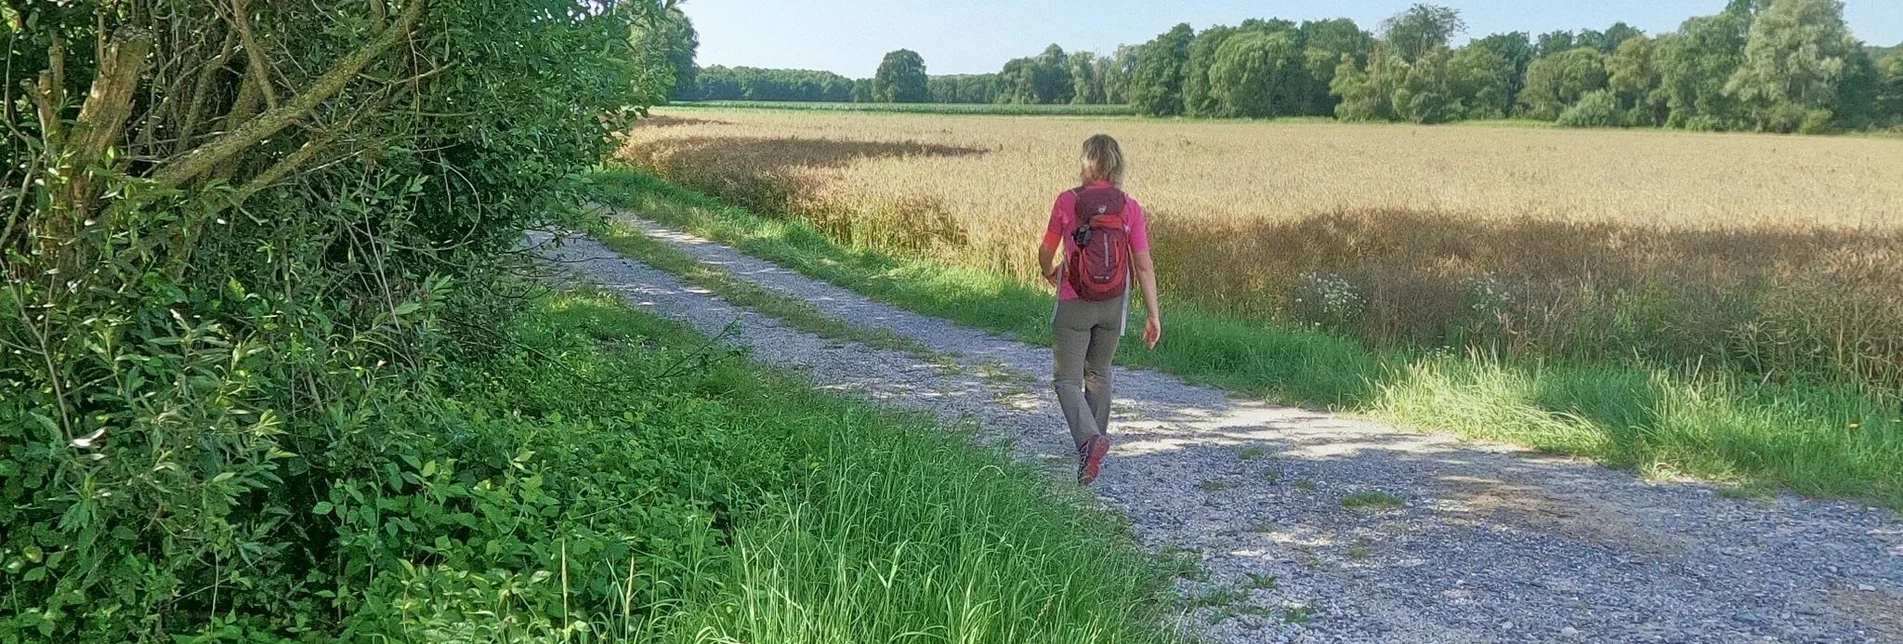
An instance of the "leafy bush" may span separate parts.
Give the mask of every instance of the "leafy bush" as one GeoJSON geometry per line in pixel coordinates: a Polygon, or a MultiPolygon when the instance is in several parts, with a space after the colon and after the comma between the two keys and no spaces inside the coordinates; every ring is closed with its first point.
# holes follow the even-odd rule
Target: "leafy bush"
{"type": "Polygon", "coordinates": [[[1624,115],[1615,96],[1609,90],[1595,90],[1582,96],[1578,102],[1564,110],[1559,116],[1556,122],[1560,127],[1585,128],[1597,128],[1620,127],[1625,126],[1624,115]]]}
{"type": "MultiPolygon", "coordinates": [[[[602,124],[654,93],[629,82],[644,59],[626,45],[632,28],[661,14],[658,1],[604,5],[570,0],[357,2],[279,3],[231,12],[209,3],[137,0],[119,3],[30,3],[10,9],[8,87],[29,87],[24,111],[10,110],[0,245],[6,284],[0,293],[0,516],[1,640],[323,639],[388,633],[425,613],[474,615],[507,602],[514,616],[559,604],[516,591],[555,582],[536,578],[563,546],[522,528],[552,517],[548,490],[567,482],[535,473],[511,448],[537,445],[511,439],[496,411],[437,402],[442,366],[466,354],[469,331],[508,317],[520,302],[495,287],[521,229],[574,210],[578,172],[604,152],[602,124]]],[[[504,620],[485,624],[500,636],[539,626],[504,620]]]]}

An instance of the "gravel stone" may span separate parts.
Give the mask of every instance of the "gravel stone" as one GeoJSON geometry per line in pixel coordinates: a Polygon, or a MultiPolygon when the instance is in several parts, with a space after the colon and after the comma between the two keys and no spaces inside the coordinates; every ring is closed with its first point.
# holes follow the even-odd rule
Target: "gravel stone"
{"type": "MultiPolygon", "coordinates": [[[[1598,642],[1903,642],[1903,599],[1875,588],[1903,588],[1903,522],[1886,510],[1784,495],[1766,501],[1722,498],[1710,485],[1648,481],[1586,461],[1392,427],[1360,419],[1242,399],[1156,371],[1115,369],[1114,447],[1094,490],[1105,507],[1126,516],[1146,547],[1194,550],[1208,576],[1179,582],[1185,594],[1247,584],[1251,578],[1276,577],[1273,587],[1249,591],[1246,607],[1266,616],[1211,620],[1219,608],[1203,608],[1181,616],[1183,631],[1208,642],[1522,642],[1580,638],[1598,642]],[[1402,509],[1343,509],[1341,498],[1364,490],[1387,492],[1409,501],[1402,509]],[[1284,618],[1292,606],[1311,609],[1306,625],[1284,618]],[[1854,571],[1865,583],[1845,585],[1842,570],[1854,571]]],[[[1073,452],[1048,384],[1050,350],[905,311],[691,236],[628,217],[651,235],[747,281],[804,299],[846,323],[910,336],[953,360],[940,366],[904,351],[883,350],[805,334],[584,239],[531,232],[528,241],[549,263],[625,297],[632,304],[718,335],[761,362],[808,370],[818,384],[878,401],[931,411],[946,420],[976,422],[984,436],[1064,481],[1074,475],[1073,452]]]]}

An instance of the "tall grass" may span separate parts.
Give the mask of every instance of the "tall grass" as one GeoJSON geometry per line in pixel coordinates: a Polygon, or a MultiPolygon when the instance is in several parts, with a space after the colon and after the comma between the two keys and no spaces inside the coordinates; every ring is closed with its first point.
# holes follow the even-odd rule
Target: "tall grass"
{"type": "MultiPolygon", "coordinates": [[[[1903,510],[1903,413],[1850,387],[1767,383],[1720,370],[1690,374],[1660,365],[1582,360],[1521,359],[1477,352],[1375,347],[1314,328],[1292,328],[1188,303],[1172,302],[1165,306],[1166,341],[1153,353],[1126,345],[1116,358],[1121,364],[1159,368],[1199,382],[1277,401],[1365,413],[1411,426],[1448,430],[1465,437],[1513,442],[1552,452],[1581,455],[1660,477],[1686,476],[1758,486],[1780,487],[1819,497],[1853,497],[1903,510]]],[[[764,218],[638,171],[612,171],[596,176],[601,198],[631,211],[712,238],[804,273],[906,308],[1042,343],[1049,341],[1050,294],[998,274],[840,246],[804,220],[764,218]]]]}
{"type": "Polygon", "coordinates": [[[1150,209],[1163,290],[1206,308],[1290,326],[1306,324],[1388,347],[1474,349],[1511,356],[1619,361],[1635,357],[1688,370],[1722,369],[1777,381],[1857,384],[1890,398],[1903,390],[1903,258],[1903,143],[1882,140],[1614,131],[1145,121],[1016,120],[879,114],[796,115],[697,109],[692,124],[662,119],[634,129],[619,156],[636,166],[757,211],[797,215],[841,243],[1035,282],[1034,255],[1026,249],[1040,234],[1052,195],[1073,181],[1077,142],[1101,129],[1122,138],[1133,162],[1131,187],[1150,209]]]}
{"type": "MultiPolygon", "coordinates": [[[[1164,574],[1135,544],[1126,523],[1082,503],[1082,494],[977,443],[967,428],[945,427],[926,415],[895,411],[815,388],[804,376],[771,370],[727,354],[698,332],[632,309],[611,295],[578,293],[550,296],[515,335],[523,344],[501,352],[527,357],[473,374],[490,405],[523,410],[589,435],[621,432],[627,451],[537,431],[536,452],[555,451],[563,460],[650,476],[648,499],[689,497],[699,502],[687,516],[652,513],[653,527],[635,534],[650,540],[681,519],[703,530],[675,536],[698,548],[657,547],[615,563],[628,578],[626,603],[577,605],[574,617],[595,624],[578,632],[619,640],[682,642],[1172,642],[1165,618],[1171,604],[1164,574]]],[[[648,504],[642,496],[599,500],[618,516],[648,504]]],[[[576,529],[610,533],[628,526],[595,524],[577,516],[576,529]]],[[[565,551],[563,571],[596,558],[565,551]]]]}

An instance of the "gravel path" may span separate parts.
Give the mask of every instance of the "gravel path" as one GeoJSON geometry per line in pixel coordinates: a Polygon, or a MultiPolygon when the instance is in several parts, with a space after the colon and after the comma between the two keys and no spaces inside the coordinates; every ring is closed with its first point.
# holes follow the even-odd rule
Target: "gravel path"
{"type": "MultiPolygon", "coordinates": [[[[1727,499],[1706,485],[1652,483],[1589,463],[1240,399],[1157,372],[1117,369],[1113,451],[1095,488],[1104,504],[1127,515],[1143,543],[1200,557],[1204,573],[1181,581],[1186,596],[1210,598],[1184,616],[1184,629],[1212,642],[1903,642],[1903,523],[1885,510],[1783,497],[1771,500],[1727,499]],[[1344,507],[1343,498],[1368,491],[1390,494],[1403,502],[1394,509],[1344,507]]],[[[630,218],[652,235],[736,276],[810,301],[843,321],[912,337],[958,362],[939,366],[906,352],[882,350],[799,332],[582,238],[553,245],[545,233],[530,236],[546,257],[638,305],[715,334],[738,321],[730,341],[750,348],[755,360],[807,369],[824,386],[977,422],[1018,454],[1068,478],[1073,457],[1059,412],[1047,388],[1049,350],[893,308],[712,243],[630,218]]]]}

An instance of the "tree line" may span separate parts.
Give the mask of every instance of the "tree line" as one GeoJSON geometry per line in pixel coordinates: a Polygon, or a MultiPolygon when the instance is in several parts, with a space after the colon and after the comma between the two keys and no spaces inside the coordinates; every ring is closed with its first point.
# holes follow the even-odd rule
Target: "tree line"
{"type": "Polygon", "coordinates": [[[1603,30],[1497,33],[1452,45],[1468,29],[1457,9],[1420,3],[1367,30],[1348,19],[1292,21],[1267,18],[1197,31],[1183,23],[1140,45],[1119,47],[1114,53],[1067,52],[1055,44],[1037,55],[1012,60],[996,73],[929,76],[922,57],[909,49],[888,53],[873,78],[855,80],[828,72],[717,67],[682,71],[678,99],[1045,104],[1129,104],[1138,115],[1228,117],[1332,116],[1343,120],[1436,123],[1473,119],[1525,118],[1583,127],[1670,127],[1705,130],[1826,131],[1903,125],[1903,46],[1868,47],[1849,34],[1840,0],[1733,0],[1720,14],[1689,18],[1675,31],[1652,36],[1621,21],[1603,30]]]}

